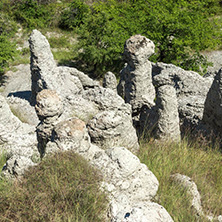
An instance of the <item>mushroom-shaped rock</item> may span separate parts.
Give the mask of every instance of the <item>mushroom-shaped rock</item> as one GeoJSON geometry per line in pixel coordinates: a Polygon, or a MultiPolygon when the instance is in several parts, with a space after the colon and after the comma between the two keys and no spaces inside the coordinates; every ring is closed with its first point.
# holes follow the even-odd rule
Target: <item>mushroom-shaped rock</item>
{"type": "Polygon", "coordinates": [[[135,35],[126,41],[124,48],[123,58],[126,60],[127,64],[121,72],[120,75],[120,81],[117,87],[118,93],[124,99],[126,103],[130,103],[132,106],[132,112],[134,123],[137,128],[139,127],[139,118],[142,106],[146,105],[150,108],[154,105],[155,89],[152,83],[152,68],[151,63],[147,60],[154,52],[154,43],[150,40],[143,36],[139,35],[135,35]]]}
{"type": "Polygon", "coordinates": [[[63,110],[63,104],[61,99],[56,92],[57,91],[45,89],[38,93],[37,97],[36,98],[36,102],[37,102],[35,106],[36,112],[40,120],[43,120],[49,117],[52,117],[61,115],[63,110]]]}
{"type": "Polygon", "coordinates": [[[41,122],[39,124],[36,129],[38,142],[38,148],[41,155],[42,157],[45,153],[46,144],[51,140],[52,130],[55,124],[57,124],[60,115],[62,114],[63,110],[63,104],[61,99],[57,94],[55,91],[46,89],[38,93],[36,99],[37,103],[35,106],[36,112],[41,122]]]}

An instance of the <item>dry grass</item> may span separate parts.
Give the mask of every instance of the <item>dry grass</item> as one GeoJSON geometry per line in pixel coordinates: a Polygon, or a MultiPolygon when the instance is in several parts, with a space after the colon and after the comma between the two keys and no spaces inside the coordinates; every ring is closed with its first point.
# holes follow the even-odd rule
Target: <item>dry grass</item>
{"type": "MultiPolygon", "coordinates": [[[[153,142],[146,143],[142,141],[141,149],[139,155],[142,162],[146,164],[151,171],[156,175],[160,183],[157,199],[158,202],[165,207],[175,221],[185,221],[183,222],[191,221],[199,221],[190,205],[190,201],[186,191],[170,180],[170,175],[177,173],[183,174],[189,176],[196,183],[202,198],[203,209],[206,214],[221,215],[222,213],[222,205],[220,204],[222,201],[222,188],[221,184],[222,180],[222,156],[219,148],[213,148],[208,144],[201,143],[201,140],[197,139],[196,142],[189,143],[187,139],[183,139],[180,145],[171,143],[165,144],[160,144],[153,142]]],[[[204,219],[199,220],[204,222],[204,219]]]]}
{"type": "Polygon", "coordinates": [[[103,215],[107,203],[105,194],[99,189],[99,184],[102,178],[98,172],[90,167],[88,163],[82,157],[71,152],[62,153],[56,154],[52,157],[48,158],[43,161],[36,167],[30,169],[21,181],[17,181],[9,186],[3,186],[0,195],[0,221],[20,221],[24,222],[37,221],[46,221],[65,222],[63,221],[87,222],[104,221],[103,215]]]}

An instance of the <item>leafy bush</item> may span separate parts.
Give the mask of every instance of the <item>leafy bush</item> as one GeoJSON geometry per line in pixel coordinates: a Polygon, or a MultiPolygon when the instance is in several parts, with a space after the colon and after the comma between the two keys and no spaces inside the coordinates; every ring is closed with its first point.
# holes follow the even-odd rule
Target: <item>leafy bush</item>
{"type": "Polygon", "coordinates": [[[3,190],[0,193],[0,221],[24,221],[22,222],[37,221],[78,221],[85,222],[104,221],[103,215],[106,208],[106,198],[99,188],[101,177],[97,171],[93,169],[82,157],[71,152],[70,152],[56,154],[52,157],[46,159],[37,166],[29,170],[21,181],[14,184],[7,190],[3,190]]]}
{"type": "Polygon", "coordinates": [[[122,65],[121,60],[121,53],[123,49],[124,42],[131,36],[135,34],[142,34],[154,41],[156,48],[156,54],[150,59],[153,61],[159,61],[169,63],[173,63],[187,69],[199,70],[201,65],[205,66],[206,63],[198,52],[207,48],[212,48],[221,43],[221,32],[216,32],[219,28],[214,19],[210,17],[210,12],[208,8],[212,1],[210,0],[206,2],[201,1],[147,0],[127,1],[107,0],[97,2],[92,5],[91,13],[80,27],[79,32],[79,49],[81,49],[78,57],[81,62],[86,64],[88,71],[94,72],[96,76],[102,75],[105,71],[109,70],[117,72],[122,65]]]}
{"type": "Polygon", "coordinates": [[[83,24],[85,19],[89,12],[89,6],[86,4],[85,4],[83,0],[74,0],[70,3],[69,3],[67,7],[65,7],[61,14],[59,25],[60,28],[65,29],[71,30],[77,27],[81,24],[83,24]]]}
{"type": "Polygon", "coordinates": [[[12,7],[14,16],[15,16],[16,20],[22,23],[25,27],[30,28],[40,28],[49,26],[51,20],[53,16],[53,4],[47,5],[51,2],[50,1],[46,1],[28,0],[20,0],[14,2],[12,7]]]}

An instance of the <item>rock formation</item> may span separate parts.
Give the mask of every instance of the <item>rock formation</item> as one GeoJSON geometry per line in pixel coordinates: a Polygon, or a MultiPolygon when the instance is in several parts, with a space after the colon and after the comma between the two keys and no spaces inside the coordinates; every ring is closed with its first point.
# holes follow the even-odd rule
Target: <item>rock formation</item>
{"type": "Polygon", "coordinates": [[[114,147],[104,150],[90,143],[90,138],[87,132],[85,123],[77,118],[72,118],[59,122],[53,129],[51,141],[47,143],[46,152],[48,154],[52,152],[67,150],[72,150],[81,155],[91,163],[91,165],[100,170],[103,175],[104,180],[101,185],[101,188],[109,193],[109,201],[110,203],[107,216],[107,221],[117,222],[126,221],[135,221],[133,222],[149,221],[152,217],[152,221],[160,221],[164,222],[167,221],[171,222],[172,219],[163,207],[155,203],[151,202],[151,200],[156,194],[158,187],[158,181],[151,171],[149,171],[146,165],[140,163],[139,159],[124,147],[114,147]]]}
{"type": "MultiPolygon", "coordinates": [[[[98,114],[100,117],[100,121],[107,124],[108,128],[110,123],[112,130],[108,133],[100,131],[101,126],[99,122],[94,123],[91,131],[98,132],[98,136],[104,138],[102,143],[106,143],[115,137],[111,133],[115,132],[116,137],[114,145],[122,145],[133,150],[138,150],[138,141],[135,129],[133,128],[131,116],[131,107],[125,104],[124,100],[114,91],[111,89],[106,89],[98,85],[99,84],[88,77],[88,76],[74,68],[64,67],[56,67],[48,42],[39,31],[34,30],[29,39],[30,44],[31,56],[32,89],[32,103],[36,104],[36,96],[39,91],[46,89],[55,90],[62,100],[64,105],[63,113],[61,119],[64,120],[76,116],[88,122],[88,121],[98,114]],[[101,111],[111,111],[117,115],[117,118],[120,124],[108,122],[107,115],[100,115],[101,111]],[[130,142],[126,142],[126,135],[121,125],[130,131],[128,138],[130,142]],[[104,121],[101,117],[105,117],[104,121]]],[[[95,139],[91,140],[96,142],[97,135],[91,132],[91,136],[95,135],[95,139]]]]}
{"type": "Polygon", "coordinates": [[[103,82],[103,86],[104,88],[108,88],[113,90],[116,91],[117,85],[117,80],[115,75],[111,72],[107,72],[104,76],[103,82]]]}
{"type": "Polygon", "coordinates": [[[205,107],[204,111],[203,120],[206,125],[210,131],[212,131],[216,134],[222,135],[222,89],[222,69],[220,69],[218,73],[216,75],[213,82],[211,87],[207,95],[207,97],[205,103],[205,107]]]}
{"type": "Polygon", "coordinates": [[[154,105],[155,91],[154,87],[152,84],[152,67],[150,61],[147,60],[154,52],[154,43],[150,40],[143,36],[139,35],[135,35],[126,41],[124,48],[123,56],[127,64],[121,72],[120,75],[120,81],[117,88],[118,90],[118,94],[124,99],[126,103],[132,104],[132,112],[134,124],[139,128],[139,119],[140,113],[142,106],[146,104],[150,109],[154,105]]]}
{"type": "Polygon", "coordinates": [[[21,176],[28,167],[36,164],[40,160],[40,156],[37,147],[37,141],[35,131],[35,127],[25,123],[22,123],[17,117],[13,115],[7,102],[5,98],[0,95],[0,147],[5,153],[8,159],[5,166],[4,165],[3,173],[8,177],[21,176]]]}
{"type": "Polygon", "coordinates": [[[45,89],[38,93],[36,98],[36,102],[35,109],[40,121],[36,129],[38,142],[38,149],[42,158],[45,153],[46,144],[51,140],[52,130],[54,126],[58,121],[59,116],[62,114],[63,110],[63,104],[61,98],[57,95],[56,91],[51,90],[47,90],[45,89]]]}
{"type": "Polygon", "coordinates": [[[180,140],[180,125],[178,109],[178,105],[177,101],[176,92],[168,76],[163,74],[157,75],[156,75],[154,79],[154,83],[157,89],[156,100],[157,119],[155,136],[158,140],[165,141],[170,141],[179,142],[180,140]]]}
{"type": "Polygon", "coordinates": [[[205,78],[201,76],[197,73],[192,71],[186,71],[181,68],[171,64],[157,63],[152,65],[152,73],[153,77],[162,73],[165,75],[166,73],[169,77],[169,80],[171,80],[176,92],[178,103],[178,107],[180,120],[181,124],[185,127],[196,127],[201,121],[203,117],[204,108],[204,104],[206,99],[207,93],[213,81],[211,77],[205,78]]]}

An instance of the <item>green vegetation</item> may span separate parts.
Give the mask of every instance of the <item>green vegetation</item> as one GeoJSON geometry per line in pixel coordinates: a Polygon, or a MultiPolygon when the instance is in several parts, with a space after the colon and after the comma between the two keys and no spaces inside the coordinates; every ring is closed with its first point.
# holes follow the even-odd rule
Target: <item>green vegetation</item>
{"type": "Polygon", "coordinates": [[[59,1],[53,0],[2,0],[0,4],[0,30],[6,30],[1,34],[0,45],[1,52],[0,59],[0,70],[2,73],[8,62],[14,57],[15,47],[10,42],[10,37],[5,38],[5,33],[13,33],[6,28],[12,26],[5,23],[15,24],[15,22],[20,23],[25,31],[37,28],[42,31],[47,30],[62,29],[78,37],[78,42],[73,49],[70,48],[66,58],[66,54],[57,55],[59,64],[71,64],[76,66],[83,71],[93,74],[95,77],[99,77],[109,70],[118,74],[123,66],[121,55],[123,51],[124,42],[131,36],[135,34],[142,34],[154,41],[156,48],[156,53],[151,58],[152,61],[158,61],[175,64],[187,69],[191,69],[196,71],[205,70],[209,64],[206,60],[200,53],[203,50],[211,50],[215,48],[219,48],[222,42],[221,23],[221,16],[222,12],[219,0],[194,0],[190,1],[186,0],[181,1],[173,0],[105,0],[101,1],[97,0],[63,0],[59,1]],[[6,19],[2,17],[11,18],[6,19]]]}
{"type": "Polygon", "coordinates": [[[63,153],[59,153],[49,158],[44,159],[38,166],[32,168],[27,172],[22,180],[15,182],[8,186],[3,186],[0,193],[0,221],[24,221],[22,222],[35,221],[74,221],[85,222],[104,221],[103,215],[107,202],[105,194],[99,189],[99,183],[102,179],[99,173],[93,169],[82,157],[72,152],[65,152],[63,153]]]}
{"type": "Polygon", "coordinates": [[[208,215],[211,214],[218,216],[222,214],[222,208],[221,204],[222,198],[222,189],[221,185],[222,177],[222,164],[221,166],[222,157],[219,148],[213,148],[208,144],[203,142],[202,138],[196,138],[196,142],[190,142],[186,139],[182,140],[181,144],[160,144],[153,142],[142,142],[141,149],[139,155],[141,162],[145,163],[158,179],[160,183],[157,197],[155,201],[163,205],[172,217],[175,222],[188,221],[206,221],[202,218],[201,220],[196,218],[194,210],[190,206],[190,198],[185,189],[182,188],[171,180],[170,176],[175,173],[178,173],[189,176],[196,184],[201,195],[203,209],[208,215]]]}

